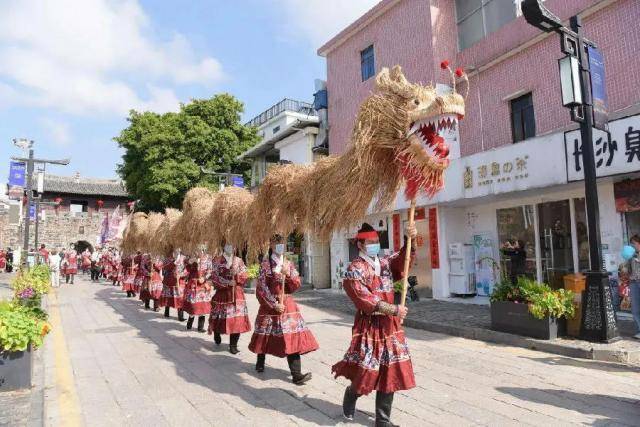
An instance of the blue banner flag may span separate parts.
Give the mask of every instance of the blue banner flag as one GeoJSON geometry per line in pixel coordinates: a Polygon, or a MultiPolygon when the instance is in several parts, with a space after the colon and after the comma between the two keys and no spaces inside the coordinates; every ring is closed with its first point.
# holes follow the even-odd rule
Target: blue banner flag
{"type": "Polygon", "coordinates": [[[232,179],[232,185],[236,187],[244,187],[244,181],[243,177],[239,176],[233,176],[232,179]]]}
{"type": "Polygon", "coordinates": [[[26,166],[24,162],[15,162],[11,161],[10,164],[9,183],[8,181],[9,186],[15,186],[24,187],[26,183],[26,166]]]}
{"type": "Polygon", "coordinates": [[[607,98],[605,74],[604,59],[601,52],[596,48],[589,46],[588,51],[589,64],[590,68],[593,111],[594,127],[601,130],[607,131],[608,115],[608,102],[607,98]]]}

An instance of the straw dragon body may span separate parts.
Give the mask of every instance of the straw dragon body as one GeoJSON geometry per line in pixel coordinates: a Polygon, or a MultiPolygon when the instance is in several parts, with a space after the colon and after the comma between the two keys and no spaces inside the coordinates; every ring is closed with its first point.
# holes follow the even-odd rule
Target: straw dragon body
{"type": "MultiPolygon", "coordinates": [[[[376,91],[361,106],[347,150],[343,155],[328,157],[310,165],[282,165],[271,170],[254,197],[245,189],[228,188],[218,194],[194,188],[188,192],[183,203],[184,213],[175,223],[175,231],[165,235],[167,227],[146,227],[157,232],[147,240],[171,238],[172,243],[164,248],[207,243],[212,248],[219,248],[222,242],[227,241],[239,247],[246,244],[255,251],[259,251],[274,232],[286,235],[295,230],[299,232],[309,231],[326,239],[335,230],[343,229],[360,221],[373,201],[376,208],[383,208],[392,203],[404,181],[406,197],[414,197],[420,189],[432,196],[443,187],[443,174],[449,163],[449,149],[440,133],[445,129],[454,128],[465,113],[464,97],[454,91],[437,95],[435,87],[416,84],[407,81],[400,68],[396,66],[390,70],[384,67],[376,77],[376,91]],[[194,230],[202,228],[200,234],[194,234],[194,230]]],[[[149,248],[148,243],[141,241],[137,243],[124,242],[127,248],[149,248]]],[[[133,220],[147,221],[145,216],[140,215],[133,220]]],[[[146,229],[132,223],[134,230],[146,229]]],[[[141,233],[127,233],[135,237],[141,233]]]]}

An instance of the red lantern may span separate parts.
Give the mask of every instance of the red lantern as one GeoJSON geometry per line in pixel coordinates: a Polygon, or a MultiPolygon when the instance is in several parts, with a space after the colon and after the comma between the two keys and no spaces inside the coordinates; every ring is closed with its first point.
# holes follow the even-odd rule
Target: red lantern
{"type": "Polygon", "coordinates": [[[100,199],[96,201],[96,204],[99,211],[104,205],[104,201],[100,199]]]}

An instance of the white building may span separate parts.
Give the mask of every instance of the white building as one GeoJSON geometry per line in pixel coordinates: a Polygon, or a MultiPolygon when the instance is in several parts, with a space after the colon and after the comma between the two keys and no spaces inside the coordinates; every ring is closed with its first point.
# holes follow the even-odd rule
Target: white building
{"type": "MultiPolygon", "coordinates": [[[[252,191],[258,187],[271,167],[282,163],[309,164],[327,154],[326,127],[326,103],[318,102],[325,92],[321,88],[316,95],[316,110],[312,104],[289,99],[284,99],[248,122],[247,125],[256,126],[262,139],[259,143],[244,153],[238,158],[252,160],[252,176],[251,187],[252,191]]],[[[320,241],[307,233],[303,235],[289,237],[288,251],[291,256],[298,259],[299,270],[305,283],[312,284],[317,288],[330,288],[330,261],[329,242],[320,241]]]]}

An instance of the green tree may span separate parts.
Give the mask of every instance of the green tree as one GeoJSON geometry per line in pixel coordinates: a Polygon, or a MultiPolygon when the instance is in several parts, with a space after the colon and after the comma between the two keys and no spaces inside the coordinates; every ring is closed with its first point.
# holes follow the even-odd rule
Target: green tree
{"type": "Polygon", "coordinates": [[[182,104],[179,112],[160,114],[152,112],[139,112],[132,110],[128,119],[129,125],[114,139],[124,150],[123,163],[118,165],[117,172],[125,182],[130,195],[139,200],[141,209],[160,211],[167,207],[179,208],[185,193],[194,186],[205,186],[217,189],[218,178],[202,173],[201,167],[219,172],[248,173],[249,163],[236,161],[236,157],[259,141],[255,128],[247,127],[239,121],[244,108],[241,102],[230,94],[219,94],[210,99],[193,100],[187,104],[182,104]]]}

